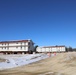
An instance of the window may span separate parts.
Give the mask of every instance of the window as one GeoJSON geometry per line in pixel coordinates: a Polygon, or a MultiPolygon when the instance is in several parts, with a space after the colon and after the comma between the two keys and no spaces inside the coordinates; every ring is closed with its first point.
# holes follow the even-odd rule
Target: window
{"type": "Polygon", "coordinates": [[[21,44],[22,46],[22,41],[21,44]]]}
{"type": "Polygon", "coordinates": [[[26,45],[26,42],[23,43],[26,45]]]}
{"type": "Polygon", "coordinates": [[[6,48],[9,49],[9,47],[6,48]]]}
{"type": "Polygon", "coordinates": [[[34,45],[34,43],[31,44],[34,45]]]}
{"type": "Polygon", "coordinates": [[[18,43],[19,42],[15,43],[18,44],[18,43]]]}
{"type": "Polygon", "coordinates": [[[27,47],[30,48],[30,47],[31,46],[27,47]]]}
{"type": "Polygon", "coordinates": [[[22,45],[21,48],[22,50],[22,45]]]}
{"type": "Polygon", "coordinates": [[[16,48],[18,48],[17,46],[16,48]]]}
{"type": "Polygon", "coordinates": [[[30,45],[30,42],[27,44],[30,45]]]}

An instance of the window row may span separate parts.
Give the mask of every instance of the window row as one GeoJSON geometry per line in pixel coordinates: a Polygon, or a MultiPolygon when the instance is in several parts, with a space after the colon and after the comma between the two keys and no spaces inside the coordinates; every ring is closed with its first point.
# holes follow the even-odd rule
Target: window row
{"type": "Polygon", "coordinates": [[[12,47],[14,48],[8,47],[1,47],[0,49],[23,49],[27,47],[12,47]]]}
{"type": "MultiPolygon", "coordinates": [[[[21,42],[23,43],[12,43],[15,44],[22,44],[20,45],[25,44],[26,44],[30,45],[30,41],[29,43],[25,43],[21,42]]],[[[9,45],[9,43],[4,43],[6,44],[0,44],[1,45],[9,45]]]]}

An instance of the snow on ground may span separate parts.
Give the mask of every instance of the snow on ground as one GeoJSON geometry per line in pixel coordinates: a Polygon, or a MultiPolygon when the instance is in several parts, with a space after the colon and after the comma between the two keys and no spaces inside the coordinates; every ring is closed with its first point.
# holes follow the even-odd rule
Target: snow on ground
{"type": "Polygon", "coordinates": [[[6,61],[4,62],[0,62],[0,70],[9,69],[7,68],[12,68],[24,65],[32,63],[43,59],[48,58],[48,55],[46,54],[28,54],[24,55],[4,55],[0,56],[2,58],[6,59],[6,61]]]}

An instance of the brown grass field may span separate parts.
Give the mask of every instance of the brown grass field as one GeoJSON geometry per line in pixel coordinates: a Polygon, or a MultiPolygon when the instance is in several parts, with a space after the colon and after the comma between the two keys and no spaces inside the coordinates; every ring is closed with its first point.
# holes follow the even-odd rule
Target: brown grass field
{"type": "Polygon", "coordinates": [[[66,53],[58,53],[56,56],[47,58],[47,59],[42,60],[28,65],[26,65],[19,67],[14,68],[5,70],[1,70],[0,73],[0,75],[76,75],[76,52],[70,52],[66,53]]]}
{"type": "Polygon", "coordinates": [[[5,59],[0,58],[0,62],[5,62],[7,60],[5,59]]]}

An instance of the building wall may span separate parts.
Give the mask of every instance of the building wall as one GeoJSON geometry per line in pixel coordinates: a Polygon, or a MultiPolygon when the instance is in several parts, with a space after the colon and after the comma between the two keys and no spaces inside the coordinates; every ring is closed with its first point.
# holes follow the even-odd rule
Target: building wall
{"type": "Polygon", "coordinates": [[[0,51],[28,51],[34,49],[33,43],[30,39],[28,42],[19,42],[7,43],[9,42],[5,43],[0,43],[0,51]],[[29,43],[30,43],[30,44],[29,45],[29,43]]]}
{"type": "Polygon", "coordinates": [[[29,44],[28,48],[29,52],[30,50],[33,51],[34,49],[34,43],[31,41],[29,41],[28,46],[29,44]]]}
{"type": "Polygon", "coordinates": [[[41,47],[37,47],[36,51],[39,52],[65,52],[66,50],[66,48],[64,47],[46,47],[48,48],[41,47]]]}

